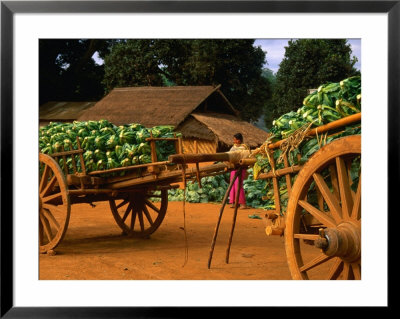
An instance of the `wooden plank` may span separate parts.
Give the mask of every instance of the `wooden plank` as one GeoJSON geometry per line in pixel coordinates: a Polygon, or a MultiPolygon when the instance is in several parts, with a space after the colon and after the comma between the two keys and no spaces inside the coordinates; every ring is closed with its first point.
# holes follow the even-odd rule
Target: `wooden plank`
{"type": "MultiPolygon", "coordinates": [[[[289,167],[276,170],[275,173],[276,176],[283,176],[287,174],[294,174],[300,171],[302,167],[303,166],[298,165],[294,165],[294,166],[289,167]]],[[[274,177],[274,173],[271,171],[267,173],[261,173],[259,174],[257,179],[265,179],[272,178],[274,177]]]]}
{"type": "Polygon", "coordinates": [[[81,149],[77,149],[79,150],[73,150],[69,151],[59,152],[51,154],[46,154],[49,155],[54,158],[55,157],[65,156],[65,155],[82,154],[84,151],[81,149]]]}
{"type": "Polygon", "coordinates": [[[68,185],[79,185],[82,183],[86,184],[87,185],[101,185],[105,183],[105,179],[104,178],[91,176],[85,175],[79,176],[72,174],[68,174],[66,179],[68,185]]]}
{"type": "MultiPolygon", "coordinates": [[[[291,177],[290,174],[287,174],[285,175],[287,188],[288,194],[289,197],[291,193],[292,184],[291,181],[291,177]]],[[[289,168],[288,158],[287,157],[287,153],[285,153],[283,158],[284,162],[284,166],[285,168],[289,168]]]]}
{"type": "MultiPolygon", "coordinates": [[[[132,186],[136,186],[154,182],[154,178],[152,174],[146,176],[124,180],[125,181],[115,181],[111,183],[107,182],[104,186],[108,187],[106,188],[117,189],[124,188],[132,186]]],[[[182,170],[177,170],[173,171],[163,171],[158,174],[158,182],[161,186],[164,183],[173,183],[182,181],[182,170]]],[[[200,167],[201,176],[207,176],[212,173],[217,172],[223,173],[227,166],[223,163],[219,163],[208,166],[200,167]]],[[[196,168],[191,168],[186,170],[186,174],[190,178],[196,176],[196,168]]]]}
{"type": "Polygon", "coordinates": [[[156,165],[163,165],[170,164],[170,162],[168,161],[164,161],[160,162],[150,163],[134,165],[133,166],[121,167],[105,170],[101,170],[89,172],[88,175],[93,175],[106,174],[114,172],[118,172],[131,170],[141,168],[143,168],[156,165]]]}

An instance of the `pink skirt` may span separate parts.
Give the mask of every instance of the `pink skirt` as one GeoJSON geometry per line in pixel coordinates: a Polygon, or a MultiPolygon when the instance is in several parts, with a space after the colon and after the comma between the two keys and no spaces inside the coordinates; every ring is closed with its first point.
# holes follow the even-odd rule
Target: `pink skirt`
{"type": "MultiPolygon", "coordinates": [[[[230,204],[234,204],[235,202],[237,192],[239,191],[239,204],[241,204],[245,205],[246,203],[245,193],[243,187],[243,180],[245,179],[246,171],[247,170],[242,170],[242,180],[240,186],[239,183],[239,178],[237,178],[229,194],[230,204]]],[[[237,171],[232,171],[230,175],[230,182],[233,179],[236,172],[237,171]]]]}

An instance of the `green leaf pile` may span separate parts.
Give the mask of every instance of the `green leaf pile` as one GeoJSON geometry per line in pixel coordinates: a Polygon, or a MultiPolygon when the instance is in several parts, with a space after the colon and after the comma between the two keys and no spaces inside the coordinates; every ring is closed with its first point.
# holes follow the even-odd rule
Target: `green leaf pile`
{"type": "MultiPolygon", "coordinates": [[[[60,152],[64,149],[66,151],[78,149],[77,138],[79,139],[81,147],[84,151],[83,156],[87,173],[88,172],[149,163],[151,162],[151,151],[150,144],[146,140],[152,132],[153,137],[160,138],[169,138],[174,137],[173,126],[157,126],[149,128],[137,123],[128,124],[117,126],[106,120],[101,120],[97,121],[75,121],[71,123],[50,122],[47,126],[40,127],[39,132],[39,148],[41,153],[50,154],[60,152]]],[[[169,141],[156,141],[157,161],[166,161],[170,155],[175,153],[175,147],[173,142],[169,141]]],[[[72,159],[70,156],[66,163],[70,173],[73,173],[72,159]]],[[[80,163],[78,155],[74,155],[78,171],[81,171],[80,163]]],[[[63,167],[63,159],[59,159],[60,166],[63,167]]],[[[178,132],[177,137],[182,135],[178,132]]]]}
{"type": "Polygon", "coordinates": [[[223,198],[228,187],[229,176],[226,174],[211,176],[201,178],[201,189],[197,181],[188,183],[186,187],[186,197],[184,197],[184,189],[173,189],[169,190],[169,201],[183,201],[184,199],[188,202],[195,203],[222,202],[223,198]]]}
{"type": "Polygon", "coordinates": [[[281,116],[273,121],[271,131],[273,135],[272,139],[276,141],[286,138],[295,131],[307,124],[312,123],[313,126],[319,126],[353,114],[361,112],[361,76],[355,76],[343,80],[338,83],[329,83],[321,85],[317,90],[307,96],[303,101],[303,105],[295,111],[291,111],[281,116]]]}
{"type": "MultiPolygon", "coordinates": [[[[299,128],[311,123],[312,127],[323,125],[347,116],[361,112],[361,79],[358,75],[346,79],[337,83],[328,83],[320,86],[317,91],[313,92],[304,99],[303,104],[296,112],[292,111],[282,115],[277,119],[273,121],[273,126],[271,130],[272,135],[269,141],[278,141],[286,138],[299,128]]],[[[351,135],[361,134],[361,125],[357,123],[345,127],[335,134],[329,136],[317,136],[305,138],[297,148],[288,154],[289,165],[303,165],[316,152],[323,146],[338,138],[351,135]],[[301,159],[296,159],[300,153],[301,159]]],[[[256,154],[257,161],[253,167],[254,177],[257,181],[258,174],[265,172],[271,171],[271,166],[268,157],[263,154],[256,154]]],[[[275,209],[272,184],[270,179],[266,181],[264,201],[266,209],[275,209]]],[[[281,200],[281,208],[285,212],[288,199],[287,193],[286,182],[284,178],[279,179],[279,189],[281,200]]],[[[283,162],[279,160],[282,153],[281,149],[276,149],[273,154],[276,170],[283,168],[284,166],[283,162]]],[[[356,173],[360,167],[360,163],[351,169],[356,173]]],[[[291,180],[295,182],[295,175],[291,180]]],[[[258,189],[253,191],[258,194],[258,189]]],[[[248,190],[248,194],[252,192],[248,190]]],[[[248,199],[251,195],[247,195],[248,199]]]]}

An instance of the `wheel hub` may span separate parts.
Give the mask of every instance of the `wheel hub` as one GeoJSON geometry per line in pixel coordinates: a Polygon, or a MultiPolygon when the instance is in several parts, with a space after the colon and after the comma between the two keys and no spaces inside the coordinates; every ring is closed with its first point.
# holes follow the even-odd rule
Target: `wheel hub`
{"type": "Polygon", "coordinates": [[[361,227],[359,223],[347,221],[340,224],[335,228],[326,228],[319,233],[321,237],[316,240],[314,244],[317,248],[321,248],[324,253],[329,256],[335,257],[339,257],[348,262],[353,262],[361,258],[361,227]]]}

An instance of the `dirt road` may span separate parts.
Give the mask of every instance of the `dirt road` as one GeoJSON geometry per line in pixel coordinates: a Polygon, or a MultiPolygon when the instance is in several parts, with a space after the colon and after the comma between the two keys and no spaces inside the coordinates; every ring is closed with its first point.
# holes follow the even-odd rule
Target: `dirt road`
{"type": "Polygon", "coordinates": [[[264,220],[251,218],[248,215],[263,215],[262,210],[253,209],[239,210],[231,247],[229,264],[225,262],[226,251],[233,217],[233,209],[226,207],[221,223],[210,270],[207,266],[211,244],[220,209],[220,204],[185,204],[186,241],[185,242],[183,202],[170,202],[166,216],[159,229],[148,239],[135,239],[120,235],[121,231],[113,219],[108,203],[97,203],[95,209],[87,204],[77,204],[72,206],[70,223],[65,238],[57,248],[55,256],[40,255],[39,264],[39,275],[41,280],[179,280],[290,280],[291,278],[285,255],[284,238],[277,236],[266,236],[264,220]]]}

